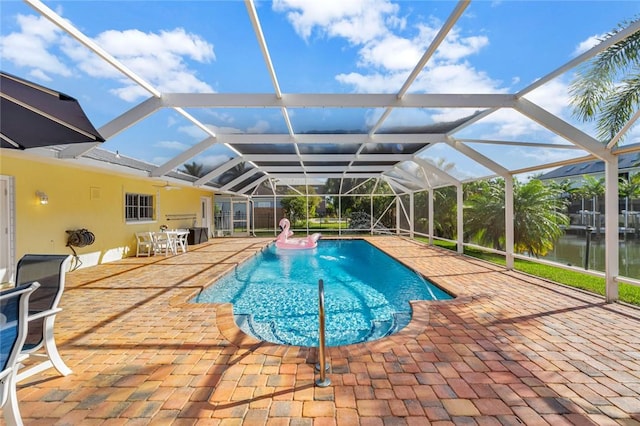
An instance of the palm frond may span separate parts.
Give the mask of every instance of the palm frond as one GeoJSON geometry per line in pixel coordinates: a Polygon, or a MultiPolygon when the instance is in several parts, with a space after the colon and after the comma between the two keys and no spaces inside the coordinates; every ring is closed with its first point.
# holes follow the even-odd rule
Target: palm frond
{"type": "Polygon", "coordinates": [[[598,119],[598,139],[605,141],[611,139],[621,130],[640,107],[640,74],[635,74],[624,79],[616,89],[606,100],[603,106],[601,115],[598,119]]]}
{"type": "MultiPolygon", "coordinates": [[[[638,108],[638,94],[640,90],[637,73],[640,68],[640,30],[612,45],[595,56],[592,60],[580,67],[577,74],[569,88],[574,116],[583,121],[597,120],[598,137],[604,141],[609,140],[620,131],[638,108]]],[[[606,35],[603,40],[609,38],[630,25],[636,23],[638,18],[621,24],[618,28],[606,35]]]]}

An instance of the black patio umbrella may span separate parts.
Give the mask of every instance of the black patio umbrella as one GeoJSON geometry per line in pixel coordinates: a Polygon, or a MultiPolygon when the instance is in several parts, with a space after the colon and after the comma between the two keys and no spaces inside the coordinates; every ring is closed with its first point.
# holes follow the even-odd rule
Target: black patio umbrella
{"type": "Polygon", "coordinates": [[[105,142],[89,120],[76,99],[67,95],[0,71],[0,147],[5,148],[23,149],[47,146],[91,142],[105,142]]]}

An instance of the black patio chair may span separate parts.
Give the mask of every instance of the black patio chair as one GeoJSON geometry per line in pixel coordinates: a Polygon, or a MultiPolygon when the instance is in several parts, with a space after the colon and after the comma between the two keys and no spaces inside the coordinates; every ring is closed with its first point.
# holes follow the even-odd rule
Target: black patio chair
{"type": "Polygon", "coordinates": [[[61,375],[66,376],[72,372],[60,356],[54,338],[54,323],[56,314],[62,310],[58,305],[64,290],[65,280],[65,275],[72,257],[68,255],[34,254],[27,254],[21,258],[17,265],[16,280],[16,286],[37,281],[41,286],[32,295],[29,306],[28,327],[28,332],[19,361],[23,361],[31,357],[43,358],[43,360],[19,373],[17,377],[17,382],[54,366],[61,375]],[[36,353],[44,347],[45,353],[36,353]]]}
{"type": "Polygon", "coordinates": [[[18,360],[22,348],[27,335],[27,322],[29,297],[39,286],[38,282],[8,289],[0,292],[0,406],[3,412],[6,425],[23,425],[18,404],[16,384],[17,384],[17,373],[21,365],[18,360]]]}

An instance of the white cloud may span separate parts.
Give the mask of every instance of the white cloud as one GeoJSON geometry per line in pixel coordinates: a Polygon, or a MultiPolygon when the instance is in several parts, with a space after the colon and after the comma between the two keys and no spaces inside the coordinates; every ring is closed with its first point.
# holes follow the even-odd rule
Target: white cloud
{"type": "Polygon", "coordinates": [[[160,141],[154,144],[155,148],[156,147],[173,150],[178,151],[183,151],[189,148],[190,147],[189,145],[182,142],[176,141],[160,141]]]}
{"type": "Polygon", "coordinates": [[[440,64],[433,66],[429,66],[418,78],[412,86],[412,89],[419,92],[436,93],[502,93],[508,92],[506,88],[501,88],[499,81],[491,79],[485,72],[477,70],[467,63],[448,64],[440,64]]]}
{"type": "Polygon", "coordinates": [[[170,158],[172,157],[162,156],[155,156],[149,161],[151,164],[160,165],[165,163],[172,159],[170,158]]]}
{"type": "Polygon", "coordinates": [[[525,135],[527,135],[539,129],[539,125],[512,109],[502,109],[479,121],[484,124],[489,124],[493,125],[493,132],[486,134],[482,138],[496,139],[514,140],[525,135]]]}
{"type": "Polygon", "coordinates": [[[474,109],[452,108],[446,109],[440,109],[430,116],[434,122],[451,122],[462,118],[467,117],[475,113],[477,111],[474,109]]]}
{"type": "Polygon", "coordinates": [[[296,31],[303,39],[308,40],[315,29],[321,35],[332,37],[343,37],[353,44],[360,44],[386,33],[388,25],[397,26],[403,26],[403,21],[394,17],[400,8],[386,0],[327,0],[319,1],[297,0],[276,0],[273,4],[273,9],[278,12],[286,13],[287,18],[293,26],[296,31]]]}
{"type": "MultiPolygon", "coordinates": [[[[274,10],[285,13],[295,29],[307,41],[313,33],[328,37],[342,38],[357,48],[357,64],[363,71],[337,74],[336,81],[352,87],[355,92],[361,93],[374,92],[383,93],[398,92],[410,71],[417,65],[443,24],[434,18],[428,22],[420,23],[413,28],[413,36],[406,36],[406,18],[399,17],[400,8],[386,1],[362,0],[310,2],[306,0],[279,0],[274,3],[274,10]]],[[[490,43],[486,36],[462,36],[458,28],[454,28],[447,36],[412,87],[412,91],[423,91],[435,93],[497,93],[504,92],[499,81],[492,80],[486,73],[475,69],[463,59],[477,53],[490,43]]]]}
{"type": "MultiPolygon", "coordinates": [[[[424,126],[433,122],[430,114],[424,110],[416,109],[411,109],[407,110],[394,110],[389,117],[384,121],[383,128],[410,127],[424,126]]],[[[366,116],[366,126],[372,126],[376,124],[383,110],[376,110],[366,116]]]]}
{"type": "Polygon", "coordinates": [[[29,74],[30,76],[36,80],[45,81],[52,81],[51,77],[44,72],[43,70],[39,69],[33,69],[29,74]]]}
{"type": "Polygon", "coordinates": [[[574,56],[577,56],[587,51],[593,47],[600,43],[604,36],[603,34],[599,35],[594,35],[579,43],[575,49],[573,53],[574,56]]]}
{"type": "Polygon", "coordinates": [[[8,34],[0,38],[0,56],[3,61],[10,62],[20,67],[30,68],[32,76],[39,76],[45,80],[51,80],[50,73],[67,77],[72,75],[72,70],[49,49],[64,38],[60,29],[43,17],[37,17],[33,15],[18,15],[16,20],[21,31],[8,34]]]}
{"type": "Polygon", "coordinates": [[[178,127],[178,131],[191,137],[194,139],[202,139],[206,137],[208,137],[208,135],[204,130],[199,127],[195,125],[184,125],[186,126],[182,126],[178,127]]]}
{"type": "Polygon", "coordinates": [[[247,133],[254,133],[252,134],[264,133],[270,129],[270,123],[264,120],[258,120],[254,125],[248,128],[247,129],[247,133]]]}
{"type": "Polygon", "coordinates": [[[215,132],[215,134],[238,134],[245,133],[244,131],[238,128],[227,126],[223,126],[207,125],[208,128],[213,129],[211,130],[215,132]]]}
{"type": "Polygon", "coordinates": [[[353,72],[346,74],[340,74],[335,77],[337,81],[344,84],[351,85],[356,93],[389,93],[397,91],[408,76],[408,72],[404,73],[391,74],[373,73],[366,75],[360,73],[353,72]]]}
{"type": "Polygon", "coordinates": [[[557,78],[539,87],[526,95],[525,98],[542,107],[548,111],[556,115],[569,117],[570,113],[570,101],[571,97],[568,91],[568,85],[562,80],[557,78]]]}
{"type": "MultiPolygon", "coordinates": [[[[211,86],[198,79],[193,71],[188,67],[187,58],[199,62],[209,62],[215,59],[213,46],[196,35],[187,33],[181,27],[170,31],[162,31],[158,33],[147,33],[137,30],[116,31],[112,30],[101,33],[95,39],[96,43],[120,61],[137,75],[157,89],[163,92],[214,92],[211,86]]],[[[68,56],[78,62],[80,68],[92,77],[109,78],[118,78],[123,86],[111,91],[124,100],[133,101],[150,95],[148,92],[126,78],[113,68],[107,65],[98,57],[77,44],[65,44],[64,49],[68,56]]]]}
{"type": "Polygon", "coordinates": [[[457,61],[476,53],[489,44],[488,38],[484,36],[480,36],[460,37],[457,31],[454,29],[443,42],[437,51],[437,57],[441,59],[452,61],[457,61]]]}
{"type": "MultiPolygon", "coordinates": [[[[153,33],[145,33],[138,30],[106,31],[95,37],[95,42],[145,81],[162,92],[211,92],[215,91],[207,84],[199,79],[189,65],[189,61],[205,63],[215,60],[213,45],[195,34],[189,33],[181,28],[153,33]]],[[[68,77],[75,75],[79,69],[91,77],[116,80],[120,86],[111,89],[111,93],[127,101],[135,101],[141,98],[148,97],[149,93],[130,80],[75,40],[66,35],[63,31],[43,17],[32,15],[17,15],[16,20],[20,30],[3,36],[0,40],[0,55],[3,60],[28,69],[31,75],[43,80],[50,80],[52,74],[68,77]]]]}
{"type": "Polygon", "coordinates": [[[211,168],[217,167],[227,162],[231,159],[229,156],[222,154],[216,155],[205,155],[196,157],[194,160],[195,161],[211,168]]]}
{"type": "Polygon", "coordinates": [[[366,43],[359,52],[360,57],[359,66],[368,66],[381,67],[387,70],[393,71],[398,70],[410,70],[418,63],[423,53],[423,49],[411,40],[391,34],[381,39],[366,43]]]}
{"type": "Polygon", "coordinates": [[[512,151],[513,155],[506,156],[509,158],[515,158],[530,159],[536,165],[557,162],[577,157],[576,156],[576,151],[561,149],[540,148],[532,149],[522,149],[518,148],[512,151]]]}
{"type": "Polygon", "coordinates": [[[220,112],[212,110],[206,110],[205,113],[213,117],[221,122],[229,124],[234,122],[234,118],[231,114],[224,112],[220,112]]]}

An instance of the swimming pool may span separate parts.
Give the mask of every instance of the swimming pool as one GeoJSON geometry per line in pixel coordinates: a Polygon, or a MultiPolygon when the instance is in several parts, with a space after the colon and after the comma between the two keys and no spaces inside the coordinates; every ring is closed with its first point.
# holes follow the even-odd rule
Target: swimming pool
{"type": "Polygon", "coordinates": [[[410,300],[433,300],[450,299],[451,296],[416,273],[364,240],[320,240],[317,248],[310,250],[281,250],[271,244],[253,258],[237,267],[201,293],[192,301],[198,303],[232,303],[236,324],[246,333],[260,339],[275,343],[305,346],[318,346],[318,280],[323,278],[325,291],[325,339],[327,346],[336,346],[373,340],[395,333],[407,325],[411,318],[410,300]]]}

